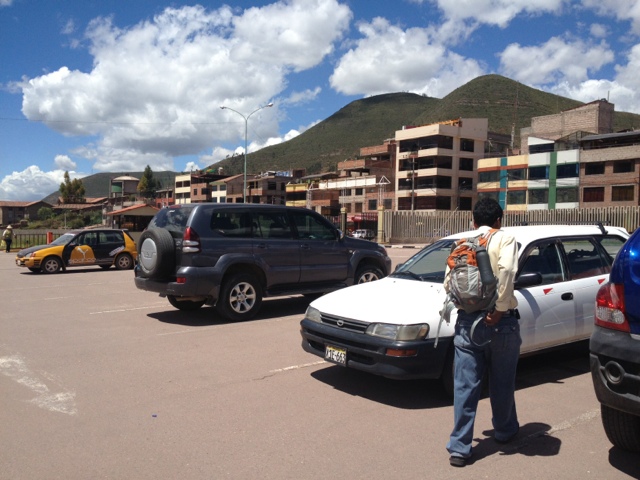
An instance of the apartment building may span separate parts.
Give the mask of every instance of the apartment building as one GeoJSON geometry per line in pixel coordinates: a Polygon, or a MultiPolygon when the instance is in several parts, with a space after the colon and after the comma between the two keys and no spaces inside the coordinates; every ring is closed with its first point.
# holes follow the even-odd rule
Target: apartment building
{"type": "MultiPolygon", "coordinates": [[[[259,174],[247,176],[247,180],[246,203],[257,203],[283,205],[286,203],[286,185],[291,182],[294,174],[293,172],[281,172],[270,171],[259,174]]],[[[226,203],[243,203],[244,175],[239,175],[226,180],[226,203]]],[[[295,174],[302,174],[299,169],[295,174]]]]}
{"type": "Polygon", "coordinates": [[[395,132],[396,148],[396,157],[395,202],[397,210],[470,210],[474,200],[477,177],[475,167],[480,159],[484,157],[488,136],[488,119],[474,118],[462,118],[455,120],[416,127],[405,128],[395,132]]]}

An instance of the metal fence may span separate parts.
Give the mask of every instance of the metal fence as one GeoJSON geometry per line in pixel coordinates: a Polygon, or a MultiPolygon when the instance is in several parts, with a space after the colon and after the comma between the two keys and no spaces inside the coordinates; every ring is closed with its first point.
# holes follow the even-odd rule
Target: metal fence
{"type": "MultiPolygon", "coordinates": [[[[386,243],[428,243],[447,235],[467,230],[472,229],[472,212],[468,211],[441,212],[423,211],[385,211],[383,216],[382,235],[382,241],[386,243]]],[[[503,226],[521,225],[568,224],[595,224],[600,223],[607,225],[625,227],[630,233],[640,226],[640,207],[610,207],[583,209],[569,209],[541,210],[522,212],[504,212],[503,226]]]]}

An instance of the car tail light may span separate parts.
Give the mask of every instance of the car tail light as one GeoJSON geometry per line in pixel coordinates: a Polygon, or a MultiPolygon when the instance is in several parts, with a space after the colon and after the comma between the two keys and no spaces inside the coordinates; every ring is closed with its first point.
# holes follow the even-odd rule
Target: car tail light
{"type": "Polygon", "coordinates": [[[200,244],[200,240],[199,236],[195,230],[190,227],[187,227],[184,232],[183,237],[183,244],[182,249],[183,253],[197,253],[201,251],[200,244]]]}
{"type": "Polygon", "coordinates": [[[623,331],[630,332],[630,327],[625,314],[625,309],[624,290],[623,285],[609,282],[600,287],[596,296],[595,309],[595,325],[605,328],[623,331]]]}

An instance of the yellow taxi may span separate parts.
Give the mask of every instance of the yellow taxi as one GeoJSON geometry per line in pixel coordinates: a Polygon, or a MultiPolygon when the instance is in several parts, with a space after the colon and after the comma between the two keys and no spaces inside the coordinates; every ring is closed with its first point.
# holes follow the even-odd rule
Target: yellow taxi
{"type": "Polygon", "coordinates": [[[27,267],[31,272],[57,273],[70,267],[91,266],[99,266],[104,269],[109,269],[112,265],[119,270],[132,269],[137,259],[137,244],[127,231],[114,229],[91,229],[67,232],[49,244],[25,248],[17,253],[16,264],[21,267],[27,267]]]}

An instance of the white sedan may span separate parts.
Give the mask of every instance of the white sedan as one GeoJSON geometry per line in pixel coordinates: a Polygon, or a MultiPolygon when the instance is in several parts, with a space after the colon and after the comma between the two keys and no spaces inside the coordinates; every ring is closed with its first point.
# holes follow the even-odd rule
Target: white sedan
{"type": "MultiPolygon", "coordinates": [[[[343,366],[397,379],[441,378],[447,391],[452,391],[453,337],[456,314],[452,313],[450,323],[443,322],[438,337],[438,345],[434,345],[445,295],[443,284],[446,260],[456,239],[479,235],[473,230],[446,237],[423,249],[397,268],[392,274],[378,281],[353,286],[325,295],[311,302],[301,323],[302,346],[306,351],[343,366]]],[[[601,284],[607,281],[614,257],[630,235],[624,228],[605,226],[546,225],[509,227],[503,229],[515,237],[518,243],[519,266],[515,284],[522,338],[521,355],[589,338],[593,329],[595,295],[601,284]]]]}

